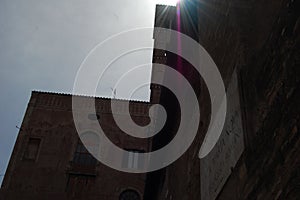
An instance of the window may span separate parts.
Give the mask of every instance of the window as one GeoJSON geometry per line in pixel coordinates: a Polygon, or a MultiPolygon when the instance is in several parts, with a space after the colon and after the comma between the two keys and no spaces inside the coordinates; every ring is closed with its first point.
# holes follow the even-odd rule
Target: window
{"type": "Polygon", "coordinates": [[[81,141],[79,140],[77,145],[73,160],[73,163],[76,164],[84,166],[92,166],[96,164],[97,163],[95,158],[91,155],[81,141]]]}
{"type": "Polygon", "coordinates": [[[139,154],[145,152],[144,150],[130,149],[124,149],[129,152],[124,153],[123,158],[123,167],[126,168],[131,168],[136,169],[141,168],[144,163],[144,161],[140,159],[139,161],[139,154]]]}
{"type": "Polygon", "coordinates": [[[41,139],[39,138],[29,138],[28,142],[24,155],[24,159],[26,160],[30,160],[35,161],[38,155],[41,139]]]}
{"type": "Polygon", "coordinates": [[[128,190],[123,191],[120,195],[119,200],[141,200],[139,193],[137,191],[130,189],[128,190]]]}
{"type": "Polygon", "coordinates": [[[81,194],[80,190],[88,190],[91,185],[94,184],[94,179],[97,175],[96,171],[97,169],[97,159],[94,157],[97,157],[99,150],[99,137],[96,133],[91,131],[87,131],[80,135],[78,139],[77,145],[74,153],[72,162],[69,170],[68,171],[68,179],[66,185],[66,191],[70,191],[75,197],[81,194]]]}
{"type": "Polygon", "coordinates": [[[84,166],[95,166],[97,162],[93,155],[97,155],[99,150],[99,138],[97,134],[93,132],[89,131],[87,131],[81,135],[79,140],[78,141],[73,160],[73,163],[77,165],[84,166]]]}

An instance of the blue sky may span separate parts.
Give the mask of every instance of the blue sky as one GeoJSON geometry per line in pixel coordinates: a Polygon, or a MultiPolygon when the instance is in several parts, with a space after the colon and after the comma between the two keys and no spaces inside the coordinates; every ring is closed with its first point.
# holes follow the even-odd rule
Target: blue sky
{"type": "MultiPolygon", "coordinates": [[[[152,0],[49,0],[0,0],[0,81],[1,79],[0,90],[1,94],[0,101],[0,113],[1,117],[0,136],[0,175],[4,174],[19,130],[15,127],[21,125],[25,110],[32,90],[52,91],[57,92],[71,93],[76,73],[80,65],[91,49],[100,42],[112,35],[130,29],[142,27],[153,27],[155,3],[160,2],[152,0]]],[[[105,96],[109,96],[111,92],[109,78],[105,87],[99,87],[98,95],[105,96]]],[[[148,90],[144,89],[137,98],[146,100],[148,97],[148,90]]],[[[115,66],[111,73],[111,77],[119,77],[118,66],[115,66]]],[[[151,52],[144,52],[144,56],[145,62],[151,62],[151,52]]],[[[150,70],[141,75],[148,79],[150,75],[150,70]]],[[[0,176],[0,184],[2,181],[3,176],[0,176]]]]}

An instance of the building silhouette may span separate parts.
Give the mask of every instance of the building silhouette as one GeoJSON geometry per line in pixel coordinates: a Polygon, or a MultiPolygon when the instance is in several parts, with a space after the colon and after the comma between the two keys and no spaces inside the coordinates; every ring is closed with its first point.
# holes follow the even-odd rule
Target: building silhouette
{"type": "MultiPolygon", "coordinates": [[[[81,142],[75,129],[71,111],[72,95],[38,92],[33,92],[7,169],[0,193],[0,199],[80,199],[161,200],[166,199],[170,200],[259,199],[298,199],[300,195],[299,122],[299,79],[300,75],[299,58],[299,8],[299,2],[291,0],[256,1],[235,1],[231,0],[201,1],[186,0],[179,3],[177,7],[156,5],[155,26],[179,31],[189,36],[202,45],[212,57],[218,68],[224,81],[227,95],[227,112],[225,124],[219,140],[208,156],[202,159],[198,159],[198,153],[210,122],[211,102],[205,82],[189,62],[170,52],[156,48],[156,42],[163,42],[167,45],[175,40],[161,40],[158,33],[154,31],[153,63],[165,64],[178,71],[188,79],[194,90],[198,99],[201,112],[201,118],[196,138],[190,147],[180,158],[170,165],[154,172],[135,174],[120,172],[104,165],[91,156],[81,142]]],[[[149,106],[158,103],[165,107],[168,117],[166,124],[159,134],[147,139],[139,139],[131,137],[122,132],[114,122],[110,107],[110,99],[96,98],[96,115],[89,113],[87,108],[85,123],[102,125],[107,136],[116,145],[131,152],[131,158],[125,156],[124,165],[128,167],[136,167],[135,153],[155,151],[167,144],[175,137],[180,121],[180,107],[173,93],[161,85],[151,84],[151,102],[130,101],[130,112],[133,119],[138,125],[146,125],[149,121],[149,106]]],[[[162,75],[153,64],[152,77],[162,75]]],[[[97,139],[92,139],[91,146],[98,147],[97,139]]],[[[87,130],[85,134],[93,138],[93,131],[87,130]]]]}

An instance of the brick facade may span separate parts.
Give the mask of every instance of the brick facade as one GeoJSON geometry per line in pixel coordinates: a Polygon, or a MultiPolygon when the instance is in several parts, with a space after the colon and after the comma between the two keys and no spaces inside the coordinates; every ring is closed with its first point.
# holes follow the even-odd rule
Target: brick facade
{"type": "MultiPolygon", "coordinates": [[[[198,157],[198,152],[210,122],[210,100],[205,83],[187,62],[183,61],[180,72],[189,80],[196,93],[201,111],[201,119],[197,136],[190,148],[178,160],[167,167],[157,171],[145,174],[131,174],[119,172],[99,163],[92,169],[81,169],[74,167],[73,163],[78,137],[73,123],[71,109],[71,96],[33,91],[1,190],[2,199],[40,199],[41,195],[46,199],[118,199],[123,190],[130,189],[137,191],[142,199],[150,200],[159,199],[177,200],[252,199],[296,199],[300,196],[299,123],[299,79],[300,75],[299,56],[299,14],[300,6],[298,1],[290,0],[248,1],[226,0],[182,1],[181,21],[184,22],[181,31],[200,43],[209,53],[218,67],[224,81],[228,99],[228,109],[226,122],[220,140],[209,156],[201,161],[198,157]],[[31,150],[27,151],[28,146],[32,146],[31,150]]],[[[161,148],[173,138],[180,122],[178,105],[171,92],[158,85],[151,84],[151,103],[142,102],[130,102],[130,112],[134,121],[141,125],[149,123],[148,110],[152,103],[161,103],[171,115],[162,131],[153,138],[137,140],[128,136],[118,129],[111,115],[109,99],[97,98],[95,106],[100,120],[90,120],[88,111],[86,122],[102,124],[110,140],[121,148],[149,151],[161,148]]],[[[155,22],[156,26],[177,30],[176,17],[176,8],[158,5],[155,22]]],[[[176,62],[177,56],[154,47],[153,62],[168,65],[178,70],[176,62]]],[[[152,76],[156,76],[159,72],[153,69],[152,76]]],[[[158,39],[154,33],[154,44],[158,39]]]]}
{"type": "MultiPolygon", "coordinates": [[[[100,199],[119,199],[119,195],[126,189],[132,189],[138,192],[141,198],[143,196],[145,181],[145,174],[132,174],[117,171],[97,162],[95,166],[80,166],[74,162],[74,158],[79,138],[74,123],[72,113],[72,96],[70,95],[39,92],[33,92],[19,133],[1,189],[1,199],[5,200],[16,199],[26,199],[30,200],[39,199],[100,199]],[[31,159],[27,159],[26,152],[30,145],[31,139],[36,139],[40,140],[37,154],[31,159]]],[[[115,125],[110,108],[110,99],[96,98],[96,110],[99,119],[90,117],[90,112],[83,112],[90,109],[82,104],[82,111],[86,116],[86,122],[91,129],[94,123],[100,123],[110,140],[122,148],[135,150],[148,151],[151,143],[147,140],[139,140],[138,142],[124,133],[115,125]]],[[[148,108],[151,104],[144,102],[130,102],[130,112],[132,117],[139,125],[148,124],[148,108]]],[[[84,99],[89,97],[79,97],[84,99]]]]}

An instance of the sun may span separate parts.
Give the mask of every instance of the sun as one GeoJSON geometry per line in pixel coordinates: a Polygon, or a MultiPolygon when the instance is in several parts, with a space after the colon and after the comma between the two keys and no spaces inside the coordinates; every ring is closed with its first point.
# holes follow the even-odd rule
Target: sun
{"type": "Polygon", "coordinates": [[[157,5],[158,4],[162,4],[167,5],[176,6],[176,4],[181,0],[156,0],[157,5]]]}

